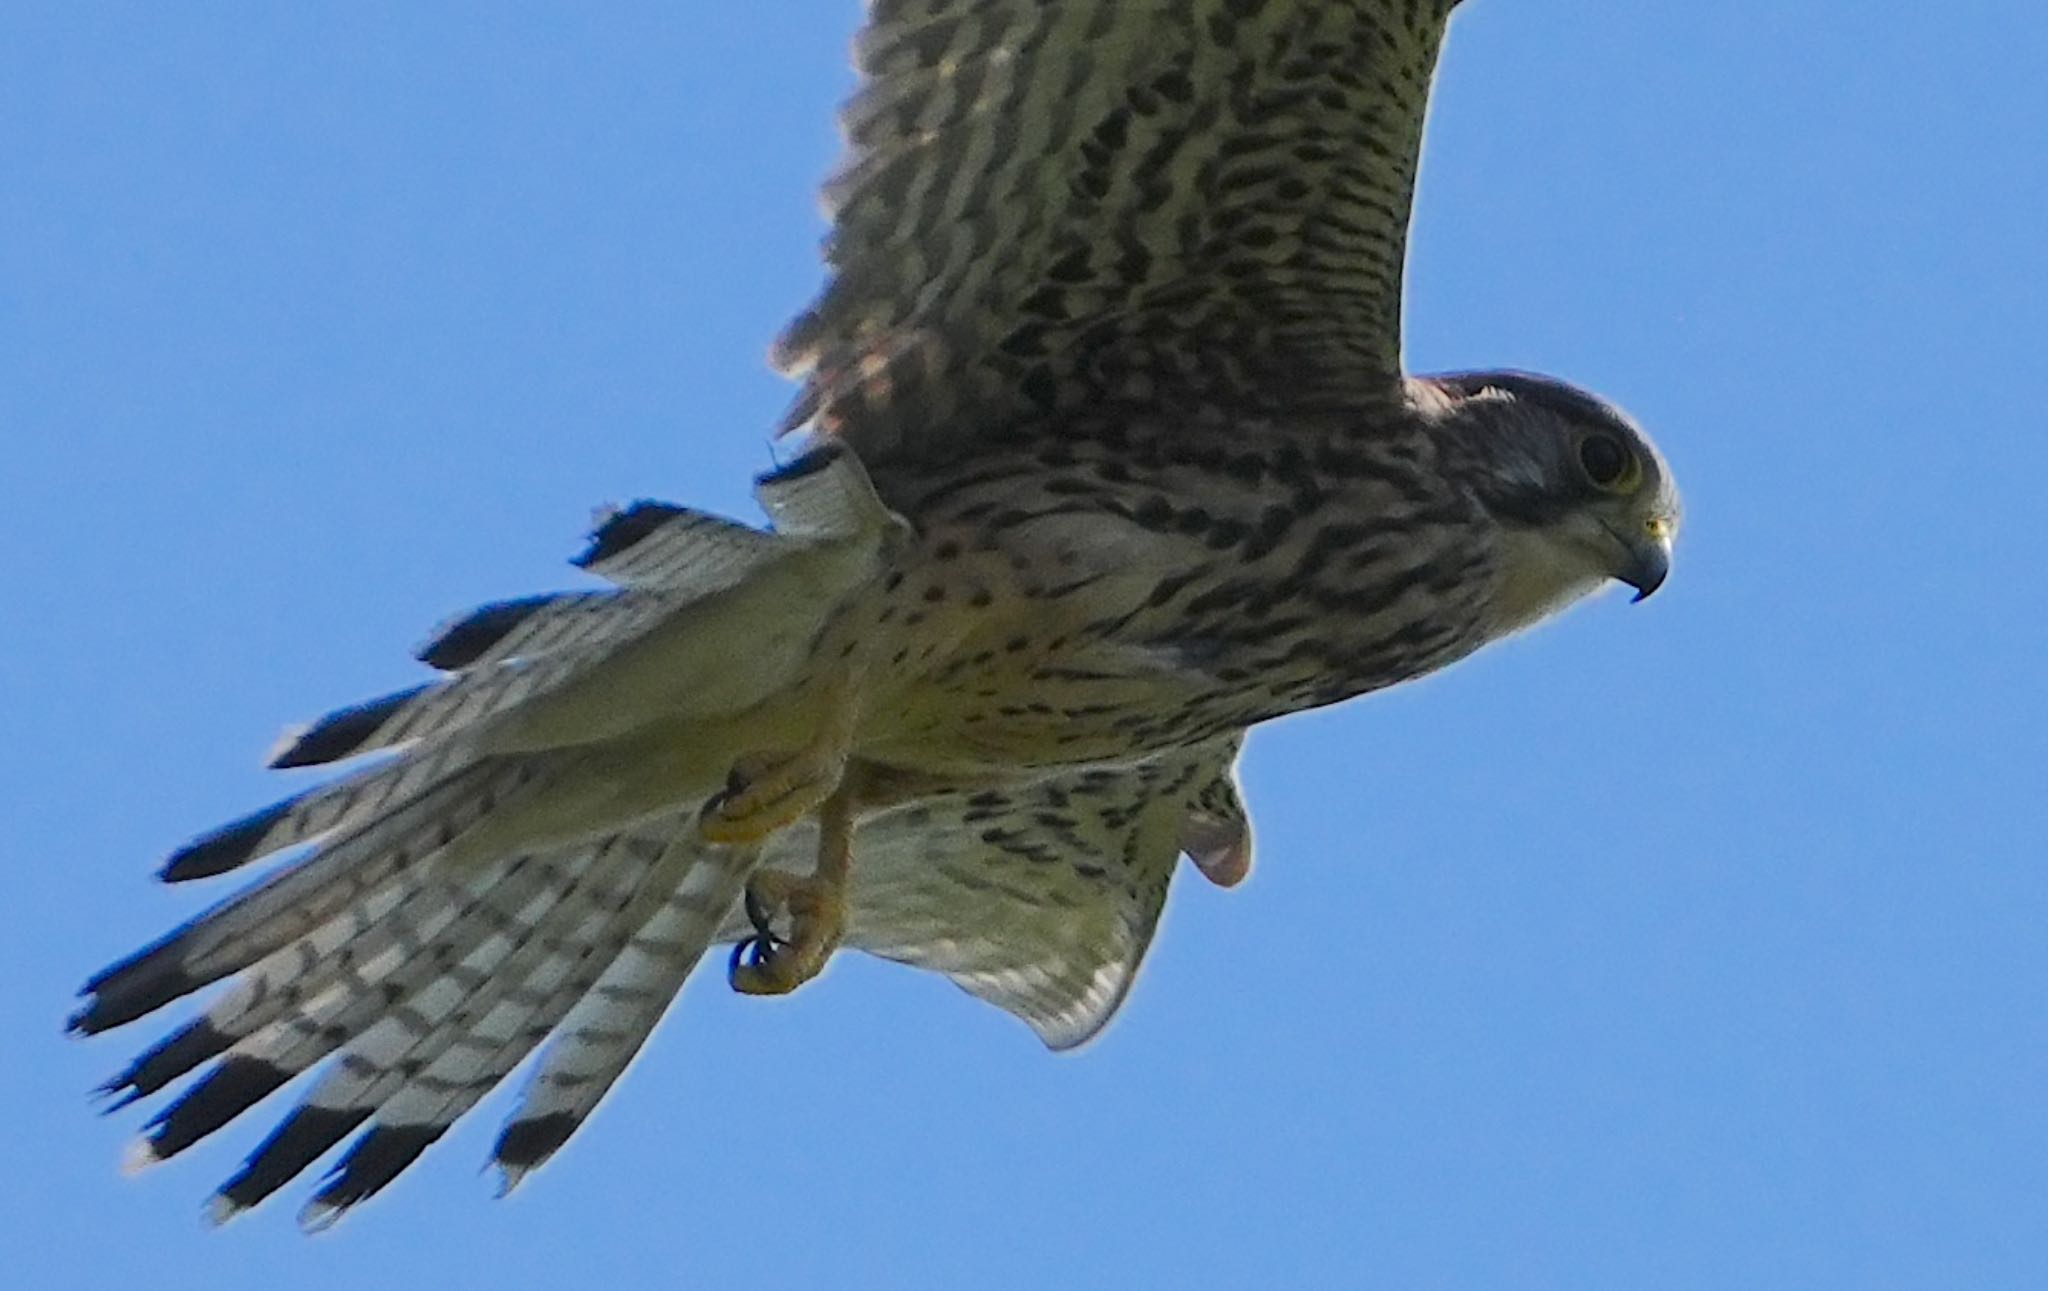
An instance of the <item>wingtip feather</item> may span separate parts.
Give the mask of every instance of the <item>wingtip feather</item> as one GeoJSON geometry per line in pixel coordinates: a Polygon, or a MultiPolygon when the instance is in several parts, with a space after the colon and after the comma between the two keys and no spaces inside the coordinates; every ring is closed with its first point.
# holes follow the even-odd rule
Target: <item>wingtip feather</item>
{"type": "Polygon", "coordinates": [[[533,615],[561,601],[561,594],[551,593],[494,602],[481,606],[441,626],[429,641],[416,651],[416,657],[422,662],[447,673],[467,668],[533,615]]]}
{"type": "Polygon", "coordinates": [[[177,883],[214,876],[233,870],[267,853],[263,843],[272,830],[300,801],[295,797],[277,802],[208,833],[179,848],[159,867],[158,876],[162,882],[177,883]]]}
{"type": "Polygon", "coordinates": [[[503,1186],[507,1191],[528,1173],[542,1165],[567,1142],[580,1123],[580,1119],[566,1112],[557,1112],[527,1119],[515,1119],[504,1128],[493,1150],[492,1160],[511,1181],[503,1186]]]}
{"type": "Polygon", "coordinates": [[[347,1210],[347,1206],[314,1198],[306,1203],[297,1214],[297,1225],[303,1235],[314,1236],[329,1231],[338,1223],[347,1210]]]}
{"type": "Polygon", "coordinates": [[[643,498],[623,507],[610,509],[599,516],[585,549],[571,560],[577,568],[586,569],[611,560],[647,537],[667,521],[685,513],[686,509],[673,504],[643,498]]]}
{"type": "Polygon", "coordinates": [[[345,760],[367,750],[367,745],[392,716],[435,684],[430,681],[362,703],[339,709],[300,729],[288,730],[271,752],[267,765],[270,769],[292,769],[320,765],[345,760]]]}
{"type": "Polygon", "coordinates": [[[157,1151],[153,1142],[145,1135],[130,1141],[123,1151],[120,1167],[120,1171],[124,1177],[135,1177],[161,1162],[165,1157],[157,1151]]]}
{"type": "Polygon", "coordinates": [[[245,1212],[249,1208],[235,1202],[223,1194],[216,1193],[203,1204],[201,1214],[202,1222],[212,1229],[222,1227],[245,1212]]]}
{"type": "Polygon", "coordinates": [[[202,986],[204,982],[173,961],[179,934],[174,934],[105,969],[86,984],[81,993],[86,1001],[68,1018],[68,1032],[81,1036],[93,1036],[140,1018],[202,986]]]}

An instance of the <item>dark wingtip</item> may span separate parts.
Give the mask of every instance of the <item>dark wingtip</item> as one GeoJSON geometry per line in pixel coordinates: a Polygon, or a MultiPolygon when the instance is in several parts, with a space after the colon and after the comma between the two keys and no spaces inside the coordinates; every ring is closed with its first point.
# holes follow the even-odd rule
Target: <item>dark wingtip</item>
{"type": "Polygon", "coordinates": [[[592,532],[588,546],[571,561],[576,567],[586,569],[610,560],[644,539],[668,520],[685,513],[685,508],[672,504],[651,500],[640,500],[606,515],[592,532]]]}
{"type": "Polygon", "coordinates": [[[296,1107],[246,1160],[240,1171],[218,1189],[217,1195],[231,1214],[254,1207],[289,1182],[369,1117],[373,1104],[338,1110],[309,1104],[296,1107]]]}
{"type": "Polygon", "coordinates": [[[345,759],[357,753],[395,713],[435,683],[429,682],[369,701],[340,709],[320,719],[287,743],[269,759],[268,766],[273,769],[289,769],[326,764],[345,759]]]}
{"type": "Polygon", "coordinates": [[[229,1048],[234,1041],[202,1018],[185,1026],[143,1052],[120,1073],[97,1088],[95,1093],[110,1100],[102,1111],[111,1112],[158,1091],[229,1048]]]}
{"type": "Polygon", "coordinates": [[[292,1073],[266,1060],[230,1055],[153,1120],[146,1140],[155,1159],[162,1160],[178,1153],[222,1127],[287,1082],[292,1073]]]}
{"type": "Polygon", "coordinates": [[[418,1158],[439,1137],[446,1126],[403,1126],[377,1125],[357,1140],[336,1166],[325,1183],[308,1204],[302,1221],[309,1230],[323,1228],[338,1220],[345,1211],[377,1194],[418,1158]]]}
{"type": "Polygon", "coordinates": [[[846,450],[843,445],[831,440],[823,440],[789,462],[757,477],[756,485],[765,487],[789,483],[821,472],[840,458],[846,450]]]}
{"type": "Polygon", "coordinates": [[[504,1128],[493,1151],[493,1159],[508,1170],[525,1171],[539,1166],[563,1146],[577,1128],[579,1121],[569,1113],[557,1112],[535,1118],[515,1120],[504,1128]]]}
{"type": "Polygon", "coordinates": [[[267,853],[263,844],[273,827],[296,805],[297,797],[288,798],[214,830],[179,849],[159,868],[158,877],[165,882],[174,883],[215,876],[237,868],[267,853]]]}
{"type": "Polygon", "coordinates": [[[443,671],[454,671],[469,666],[533,614],[559,599],[556,594],[544,594],[485,604],[444,627],[415,654],[420,661],[443,671]]]}
{"type": "Polygon", "coordinates": [[[87,983],[81,993],[88,998],[68,1019],[67,1030],[72,1034],[88,1037],[135,1020],[199,988],[204,982],[172,961],[171,949],[175,934],[102,971],[87,983]]]}

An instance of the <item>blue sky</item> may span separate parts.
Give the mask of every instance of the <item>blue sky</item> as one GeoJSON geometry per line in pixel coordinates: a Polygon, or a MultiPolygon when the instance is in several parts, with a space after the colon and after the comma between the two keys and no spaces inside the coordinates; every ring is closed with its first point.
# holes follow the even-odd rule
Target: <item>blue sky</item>
{"type": "Polygon", "coordinates": [[[18,1286],[735,1285],[749,1278],[853,1286],[1984,1287],[2048,1285],[2048,710],[2039,485],[2048,472],[2048,18],[2023,3],[1608,5],[1472,0],[1455,23],[1432,120],[1411,273],[1408,354],[1415,369],[1510,365],[1566,374],[1630,406],[1665,446],[1689,500],[1677,573],[1645,607],[1612,596],[1425,683],[1260,731],[1247,758],[1260,868],[1234,893],[1184,882],[1129,1010],[1098,1045],[1064,1058],[941,981],[850,957],[789,1001],[740,1001],[704,975],[588,1131],[508,1203],[477,1172],[505,1106],[496,1099],[379,1202],[319,1240],[297,1235],[288,1201],[209,1234],[195,1212],[265,1126],[252,1122],[137,1181],[114,1171],[136,1112],[96,1119],[84,1095],[154,1032],[82,1044],[58,1034],[76,982],[208,899],[147,881],[168,847],[285,789],[255,764],[279,726],[415,678],[406,650],[451,610],[556,585],[595,504],[653,494],[740,513],[787,390],[761,362],[768,338],[817,283],[815,184],[830,164],[856,4],[7,6],[0,20],[0,589],[11,608],[0,650],[0,781],[12,929],[0,942],[1,1248],[18,1286]]]}

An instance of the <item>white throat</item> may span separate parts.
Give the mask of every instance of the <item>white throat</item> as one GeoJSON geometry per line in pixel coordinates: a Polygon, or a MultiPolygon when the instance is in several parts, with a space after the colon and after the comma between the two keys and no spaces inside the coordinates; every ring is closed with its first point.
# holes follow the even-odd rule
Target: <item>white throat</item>
{"type": "Polygon", "coordinates": [[[1545,529],[1508,528],[1503,535],[1498,579],[1489,607],[1496,636],[1505,636],[1533,625],[1599,589],[1609,579],[1607,574],[1569,533],[1545,529]]]}

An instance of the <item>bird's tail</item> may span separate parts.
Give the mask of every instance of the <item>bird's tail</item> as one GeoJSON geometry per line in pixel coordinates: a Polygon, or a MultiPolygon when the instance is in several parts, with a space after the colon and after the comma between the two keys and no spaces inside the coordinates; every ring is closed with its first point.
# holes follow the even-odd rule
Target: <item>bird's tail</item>
{"type": "Polygon", "coordinates": [[[546,1038],[554,1037],[493,1153],[508,1186],[558,1149],[620,1075],[733,908],[753,861],[748,852],[702,845],[689,814],[640,822],[630,831],[455,869],[437,866],[431,851],[406,859],[421,837],[402,822],[411,816],[438,839],[516,781],[481,768],[299,863],[95,978],[74,1027],[97,1032],[151,1001],[239,972],[241,978],[200,1017],[148,1050],[102,1088],[122,1104],[155,1092],[209,1062],[212,1067],[155,1117],[131,1153],[135,1166],[166,1159],[216,1130],[301,1073],[333,1057],[304,1098],[214,1198],[212,1214],[223,1220],[268,1196],[361,1126],[369,1127],[332,1169],[304,1215],[308,1223],[323,1224],[383,1187],[546,1038]]]}
{"type": "MultiPolygon", "coordinates": [[[[725,656],[726,687],[680,698],[658,687],[719,660],[718,639],[773,614],[795,653],[813,628],[784,623],[796,612],[822,617],[834,591],[868,576],[886,519],[852,457],[837,449],[764,481],[763,498],[779,525],[772,535],[661,504],[643,504],[610,518],[581,563],[619,587],[489,606],[441,631],[422,656],[449,675],[424,687],[332,715],[286,743],[277,763],[304,766],[392,748],[396,755],[229,825],[177,852],[162,871],[169,882],[217,875],[281,850],[310,845],[305,855],[90,980],[71,1028],[90,1035],[121,1025],[224,978],[236,980],[203,1014],[142,1054],[102,1088],[120,1106],[207,1069],[150,1121],[131,1158],[138,1166],[176,1155],[304,1072],[325,1063],[304,1098],[216,1195],[212,1214],[224,1219],[262,1200],[360,1128],[306,1210],[305,1221],[322,1225],[383,1187],[545,1040],[552,1038],[493,1154],[508,1187],[558,1149],[618,1078],[735,907],[757,854],[704,842],[695,823],[698,804],[716,784],[697,775],[633,778],[618,749],[647,747],[637,723],[684,731],[744,707],[735,692],[771,693],[779,678],[755,656],[725,656]]],[[[711,749],[681,760],[692,768],[717,768],[745,749],[711,749]]]]}

